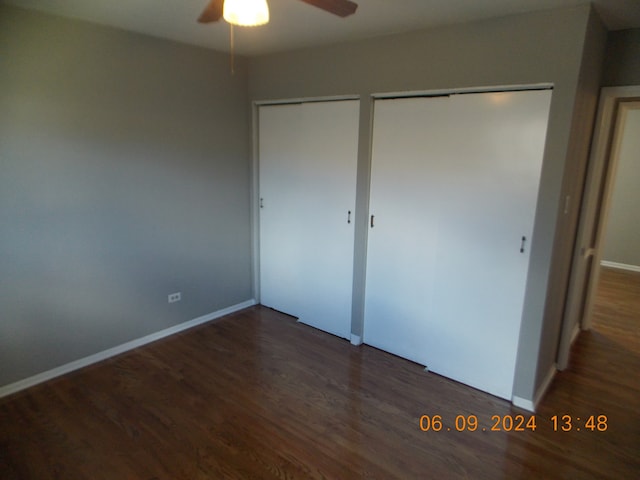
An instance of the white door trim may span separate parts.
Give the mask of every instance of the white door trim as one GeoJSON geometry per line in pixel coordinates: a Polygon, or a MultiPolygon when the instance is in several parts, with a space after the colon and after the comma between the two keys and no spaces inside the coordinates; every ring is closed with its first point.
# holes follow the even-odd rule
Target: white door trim
{"type": "Polygon", "coordinates": [[[581,209],[579,229],[576,237],[572,270],[558,350],[557,361],[558,368],[562,370],[568,367],[571,344],[576,337],[574,333],[577,326],[586,331],[592,327],[592,319],[591,312],[600,273],[602,239],[605,228],[617,163],[617,152],[621,138],[618,119],[630,102],[637,102],[640,97],[640,85],[636,86],[610,87],[602,88],[592,144],[587,177],[581,209]],[[591,257],[592,266],[591,271],[587,273],[586,262],[591,257]]]}

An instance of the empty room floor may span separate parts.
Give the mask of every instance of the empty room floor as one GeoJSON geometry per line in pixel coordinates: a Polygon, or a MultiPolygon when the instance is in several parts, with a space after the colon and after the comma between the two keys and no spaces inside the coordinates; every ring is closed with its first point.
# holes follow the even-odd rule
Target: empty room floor
{"type": "Polygon", "coordinates": [[[640,338],[640,275],[604,270],[596,309],[594,330],[582,334],[574,345],[570,369],[558,374],[533,420],[531,413],[513,408],[508,402],[428,372],[415,364],[367,346],[353,347],[347,342],[296,322],[292,318],[259,305],[154,343],[0,400],[0,479],[295,479],[299,478],[456,479],[617,479],[636,478],[640,468],[640,338]]]}

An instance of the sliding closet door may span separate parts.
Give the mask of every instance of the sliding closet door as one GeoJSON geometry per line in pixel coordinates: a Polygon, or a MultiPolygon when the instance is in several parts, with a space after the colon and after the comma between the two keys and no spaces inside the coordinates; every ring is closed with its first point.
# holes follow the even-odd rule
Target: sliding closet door
{"type": "Polygon", "coordinates": [[[529,252],[550,103],[551,91],[467,94],[448,97],[389,100],[377,101],[375,107],[371,203],[371,213],[375,216],[369,237],[365,333],[365,342],[425,365],[432,371],[504,398],[511,397],[529,256],[529,252]]]}
{"type": "Polygon", "coordinates": [[[260,275],[261,303],[299,318],[302,322],[344,338],[350,337],[355,199],[359,108],[358,101],[336,101],[281,105],[261,106],[259,110],[260,213],[260,275]]]}

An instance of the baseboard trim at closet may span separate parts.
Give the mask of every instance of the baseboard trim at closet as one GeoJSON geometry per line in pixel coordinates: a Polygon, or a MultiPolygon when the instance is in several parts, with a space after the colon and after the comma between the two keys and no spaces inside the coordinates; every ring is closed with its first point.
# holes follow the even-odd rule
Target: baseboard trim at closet
{"type": "Polygon", "coordinates": [[[540,402],[546,393],[552,382],[557,372],[557,368],[555,363],[548,372],[540,387],[534,396],[533,400],[526,399],[515,395],[512,398],[512,404],[517,407],[535,413],[536,410],[540,402]]]}

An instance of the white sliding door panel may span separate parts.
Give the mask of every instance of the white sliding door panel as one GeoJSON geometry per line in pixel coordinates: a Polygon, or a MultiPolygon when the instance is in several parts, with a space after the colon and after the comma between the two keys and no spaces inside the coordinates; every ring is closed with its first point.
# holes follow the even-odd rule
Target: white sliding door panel
{"type": "Polygon", "coordinates": [[[298,317],[300,321],[344,338],[350,336],[352,290],[356,175],[359,107],[358,101],[341,101],[265,106],[260,107],[259,118],[260,199],[260,255],[261,303],[298,317]]]}
{"type": "Polygon", "coordinates": [[[423,319],[432,315],[435,274],[434,268],[439,240],[438,228],[439,204],[441,199],[438,182],[431,181],[431,177],[425,174],[425,155],[424,140],[420,132],[437,130],[447,112],[447,98],[413,98],[375,101],[370,206],[370,212],[374,217],[374,226],[370,229],[368,241],[364,339],[366,343],[425,365],[424,338],[429,331],[428,325],[423,319]],[[425,115],[425,108],[431,113],[425,115]]]}
{"type": "Polygon", "coordinates": [[[442,339],[427,342],[425,346],[434,352],[427,363],[431,370],[504,398],[511,398],[529,258],[529,253],[547,126],[551,91],[527,91],[453,96],[451,100],[452,113],[456,119],[456,127],[464,141],[452,142],[449,165],[456,174],[447,177],[446,215],[440,219],[441,243],[447,247],[440,249],[435,267],[439,280],[436,285],[436,317],[439,323],[448,327],[442,339]]]}
{"type": "Polygon", "coordinates": [[[425,365],[432,371],[504,398],[511,397],[531,238],[550,103],[550,90],[456,95],[448,98],[412,99],[377,102],[375,114],[371,211],[376,217],[375,227],[370,231],[365,334],[365,341],[425,365]],[[415,291],[396,298],[400,310],[390,309],[391,316],[381,317],[376,312],[376,300],[370,296],[383,294],[386,281],[375,274],[380,255],[391,257],[383,261],[394,265],[395,274],[405,285],[393,285],[394,290],[415,291]],[[377,167],[382,164],[393,164],[396,168],[413,172],[412,191],[408,196],[401,188],[389,199],[387,176],[377,167]],[[385,215],[399,216],[405,211],[410,216],[387,232],[378,204],[395,207],[385,215]],[[405,238],[429,235],[434,237],[421,239],[419,248],[432,249],[429,253],[422,252],[411,261],[405,238]],[[380,130],[388,128],[389,121],[403,133],[388,140],[380,130]],[[380,242],[385,237],[390,237],[391,250],[380,242]],[[405,141],[410,134],[417,145],[405,141]],[[520,251],[524,235],[524,252],[520,251]],[[407,113],[391,110],[406,109],[407,113]],[[416,286],[424,290],[415,293],[416,286]]]}

